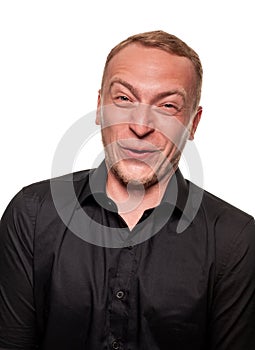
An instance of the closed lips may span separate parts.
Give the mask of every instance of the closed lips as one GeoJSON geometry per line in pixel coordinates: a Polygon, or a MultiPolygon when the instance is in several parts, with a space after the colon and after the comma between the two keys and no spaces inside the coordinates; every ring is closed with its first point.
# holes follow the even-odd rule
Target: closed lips
{"type": "Polygon", "coordinates": [[[157,150],[156,148],[152,148],[146,147],[148,148],[143,147],[142,149],[141,144],[136,146],[137,145],[131,144],[133,145],[120,144],[119,142],[119,145],[122,149],[133,152],[138,153],[152,153],[157,152],[157,150]]]}
{"type": "Polygon", "coordinates": [[[122,147],[123,149],[136,153],[140,154],[143,153],[152,153],[156,152],[155,150],[151,150],[143,149],[140,150],[131,148],[122,147]]]}

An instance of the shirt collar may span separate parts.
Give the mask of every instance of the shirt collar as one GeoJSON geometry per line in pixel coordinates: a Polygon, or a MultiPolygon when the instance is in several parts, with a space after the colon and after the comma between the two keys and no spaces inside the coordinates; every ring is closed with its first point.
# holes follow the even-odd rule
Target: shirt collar
{"type": "MultiPolygon", "coordinates": [[[[197,197],[197,192],[203,190],[187,180],[185,180],[179,168],[175,172],[172,176],[169,182],[166,190],[161,202],[161,204],[167,204],[175,208],[174,213],[182,216],[191,221],[194,217],[197,211],[197,201],[193,199],[197,197]]],[[[86,203],[92,197],[103,207],[106,209],[117,212],[117,207],[113,201],[107,196],[106,191],[107,170],[105,161],[103,161],[98,168],[90,170],[89,175],[89,184],[88,182],[79,193],[77,193],[79,204],[83,207],[86,203]]],[[[202,197],[201,193],[199,193],[199,197],[202,197]]]]}

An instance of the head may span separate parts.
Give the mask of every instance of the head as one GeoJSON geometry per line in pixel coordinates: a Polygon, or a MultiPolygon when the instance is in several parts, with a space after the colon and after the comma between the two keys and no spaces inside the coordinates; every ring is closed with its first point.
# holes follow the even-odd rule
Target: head
{"type": "Polygon", "coordinates": [[[200,60],[195,51],[177,37],[162,31],[153,31],[132,36],[123,41],[111,50],[106,60],[101,87],[98,98],[97,123],[101,124],[103,142],[105,147],[106,159],[109,170],[124,184],[139,182],[148,187],[171,174],[170,168],[175,170],[178,165],[182,150],[187,139],[192,140],[201,116],[202,109],[199,105],[202,82],[202,68],[200,60]]]}

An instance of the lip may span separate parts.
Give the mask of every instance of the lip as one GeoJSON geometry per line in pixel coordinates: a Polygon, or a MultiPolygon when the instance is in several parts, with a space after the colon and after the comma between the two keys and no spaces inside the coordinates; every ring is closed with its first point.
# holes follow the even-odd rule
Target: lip
{"type": "Polygon", "coordinates": [[[158,151],[154,149],[137,148],[124,146],[119,145],[121,146],[120,147],[125,154],[128,158],[143,159],[149,157],[153,155],[158,151]]]}

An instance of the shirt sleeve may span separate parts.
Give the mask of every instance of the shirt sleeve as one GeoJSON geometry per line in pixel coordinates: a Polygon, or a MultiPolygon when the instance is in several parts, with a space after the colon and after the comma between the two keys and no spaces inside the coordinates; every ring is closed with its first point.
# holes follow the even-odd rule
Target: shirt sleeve
{"type": "Polygon", "coordinates": [[[36,349],[35,322],[35,310],[33,298],[33,239],[35,219],[32,214],[31,206],[23,191],[20,191],[11,202],[7,208],[0,222],[0,349],[36,349]]]}
{"type": "Polygon", "coordinates": [[[255,350],[255,223],[252,218],[245,226],[240,233],[240,231],[227,243],[224,261],[214,287],[213,298],[213,302],[211,312],[210,335],[210,350],[255,350]]]}

